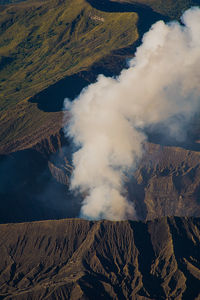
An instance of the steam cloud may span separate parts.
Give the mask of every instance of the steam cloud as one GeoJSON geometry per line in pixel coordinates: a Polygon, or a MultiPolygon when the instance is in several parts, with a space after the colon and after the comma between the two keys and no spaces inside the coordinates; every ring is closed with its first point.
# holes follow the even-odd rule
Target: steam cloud
{"type": "Polygon", "coordinates": [[[168,126],[169,134],[179,138],[182,134],[181,129],[182,123],[177,121],[176,116],[180,116],[185,120],[189,119],[198,108],[200,91],[200,9],[196,7],[185,12],[182,17],[183,26],[176,22],[166,24],[162,21],[155,23],[148,33],[144,35],[142,45],[137,49],[135,57],[129,63],[129,68],[122,71],[118,78],[109,78],[99,74],[97,82],[85,88],[73,102],[65,98],[65,109],[70,110],[72,115],[70,123],[66,130],[66,134],[73,138],[75,145],[79,148],[73,155],[74,172],[70,187],[86,194],[81,211],[81,216],[95,219],[104,218],[118,220],[136,217],[134,205],[128,201],[123,185],[125,174],[136,166],[143,153],[143,144],[146,138],[144,128],[161,122],[168,126]]]}

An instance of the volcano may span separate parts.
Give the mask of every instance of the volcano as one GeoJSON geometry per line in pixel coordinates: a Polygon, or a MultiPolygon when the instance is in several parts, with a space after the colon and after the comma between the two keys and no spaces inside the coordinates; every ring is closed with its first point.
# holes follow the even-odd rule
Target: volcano
{"type": "Polygon", "coordinates": [[[181,14],[192,6],[200,6],[199,0],[180,0],[175,2],[159,0],[124,1],[74,0],[17,1],[13,0],[0,0],[0,163],[0,299],[136,299],[140,300],[149,299],[200,299],[199,281],[200,277],[200,137],[199,109],[197,109],[187,124],[184,140],[168,139],[163,123],[143,128],[146,138],[142,144],[143,155],[134,168],[124,175],[124,195],[134,207],[135,213],[131,220],[117,221],[101,220],[85,220],[80,218],[81,207],[89,191],[85,190],[78,194],[69,189],[74,170],[72,153],[78,150],[64,128],[69,123],[71,116],[69,112],[63,111],[63,98],[76,99],[83,89],[96,82],[99,74],[117,79],[122,69],[127,70],[132,59],[136,57],[136,48],[141,45],[143,34],[151,28],[152,24],[160,20],[166,22],[180,20],[181,14]]]}

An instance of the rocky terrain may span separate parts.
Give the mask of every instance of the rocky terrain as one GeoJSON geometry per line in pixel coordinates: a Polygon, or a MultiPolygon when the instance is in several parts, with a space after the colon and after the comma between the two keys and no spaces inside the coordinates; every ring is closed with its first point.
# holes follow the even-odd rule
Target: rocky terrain
{"type": "MultiPolygon", "coordinates": [[[[100,72],[110,76],[119,73],[126,65],[126,59],[132,57],[136,48],[139,44],[143,33],[147,31],[153,22],[160,19],[167,20],[179,17],[183,10],[198,3],[198,1],[178,1],[176,6],[169,1],[146,1],[125,3],[121,1],[73,0],[70,6],[68,1],[45,1],[41,2],[31,1],[23,1],[17,4],[1,5],[0,31],[1,49],[1,68],[0,77],[1,83],[0,128],[0,172],[1,176],[0,191],[0,223],[9,222],[28,221],[53,218],[78,217],[82,199],[71,194],[68,189],[69,178],[72,170],[70,162],[71,158],[71,144],[63,135],[62,128],[68,121],[69,116],[65,113],[65,120],[62,110],[64,97],[72,99],[89,83],[94,81],[100,72]],[[86,47],[84,43],[85,38],[88,42],[86,47]],[[52,45],[56,45],[56,53],[52,45]],[[34,25],[31,20],[34,15],[34,25]],[[91,60],[87,59],[89,52],[91,60]],[[19,31],[21,35],[14,34],[19,31]]],[[[134,201],[138,218],[143,220],[165,215],[193,216],[199,216],[199,148],[195,138],[190,146],[180,145],[159,145],[160,141],[149,138],[146,148],[145,157],[138,165],[137,171],[131,176],[127,185],[130,200],[134,201]]],[[[195,129],[199,138],[199,123],[195,129]]],[[[0,4],[4,4],[11,1],[5,1],[0,4]]]]}
{"type": "Polygon", "coordinates": [[[200,0],[126,0],[111,1],[107,0],[54,0],[34,1],[0,0],[0,90],[1,94],[0,113],[0,223],[9,223],[0,225],[0,299],[132,299],[136,300],[155,299],[181,299],[185,300],[200,299],[200,132],[199,115],[189,129],[190,139],[183,143],[170,142],[147,131],[148,140],[144,144],[144,154],[136,169],[125,181],[125,185],[128,199],[135,204],[136,216],[134,221],[89,221],[78,219],[83,195],[73,195],[69,189],[69,181],[73,170],[71,164],[72,145],[70,140],[64,136],[63,127],[71,117],[67,113],[63,114],[63,98],[75,98],[85,86],[95,81],[98,74],[102,73],[109,76],[119,74],[120,70],[126,66],[126,60],[134,56],[135,49],[140,44],[143,33],[147,31],[154,22],[161,19],[167,21],[179,18],[184,10],[194,5],[200,5],[200,0]]]}
{"type": "Polygon", "coordinates": [[[199,299],[200,295],[199,281],[200,277],[200,219],[190,218],[164,217],[146,223],[130,221],[112,222],[103,220],[95,222],[76,219],[15,224],[0,225],[1,236],[0,247],[1,258],[0,263],[0,295],[1,299],[113,299],[199,299]]]}
{"type": "MultiPolygon", "coordinates": [[[[81,195],[76,196],[69,192],[68,185],[72,171],[71,162],[71,144],[64,136],[63,132],[61,131],[56,134],[50,136],[42,140],[31,147],[8,155],[2,155],[0,168],[2,176],[0,186],[1,206],[0,213],[1,223],[27,221],[54,218],[75,217],[79,216],[79,212],[82,199],[81,195]]],[[[126,184],[129,199],[134,202],[138,219],[142,220],[151,219],[163,216],[200,216],[200,153],[198,150],[198,142],[194,150],[190,144],[189,149],[178,146],[166,146],[148,142],[145,145],[145,152],[134,173],[130,175],[126,184]]]]}
{"type": "Polygon", "coordinates": [[[133,181],[129,185],[129,191],[130,197],[136,204],[136,209],[140,218],[149,219],[164,216],[200,216],[200,203],[199,199],[200,195],[200,180],[200,153],[196,151],[187,150],[180,147],[168,146],[162,146],[150,143],[146,145],[146,152],[135,173],[133,181]]]}

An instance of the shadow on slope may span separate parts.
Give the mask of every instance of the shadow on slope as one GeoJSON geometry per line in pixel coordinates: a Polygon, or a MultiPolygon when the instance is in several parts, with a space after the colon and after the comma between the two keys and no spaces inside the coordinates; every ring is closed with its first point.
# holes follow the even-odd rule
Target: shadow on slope
{"type": "Polygon", "coordinates": [[[53,219],[71,217],[77,217],[80,209],[80,204],[78,199],[69,191],[68,186],[62,184],[56,181],[52,176],[48,167],[48,160],[42,155],[34,149],[30,149],[21,151],[5,156],[0,156],[0,223],[32,221],[34,220],[53,219]]]}
{"type": "Polygon", "coordinates": [[[153,9],[146,5],[138,3],[130,4],[132,3],[124,3],[126,2],[121,3],[108,0],[87,0],[87,1],[90,5],[96,9],[106,12],[136,12],[139,16],[138,28],[140,34],[144,34],[150,27],[153,23],[159,20],[169,21],[169,18],[165,16],[154,11],[153,10],[153,9]]]}
{"type": "Polygon", "coordinates": [[[83,88],[89,84],[89,82],[83,78],[81,77],[81,73],[77,74],[75,74],[71,76],[69,76],[63,79],[39,93],[37,94],[29,100],[32,103],[37,103],[39,109],[48,112],[52,112],[61,111],[63,108],[63,104],[64,98],[67,98],[72,99],[76,97],[80,93],[83,88]]]}
{"type": "Polygon", "coordinates": [[[134,44],[124,48],[116,50],[91,66],[89,70],[80,72],[71,76],[68,76],[51,86],[37,94],[29,100],[32,103],[37,103],[39,109],[48,112],[53,112],[63,110],[63,102],[64,98],[74,99],[81,91],[85,87],[96,80],[98,74],[103,74],[106,76],[117,76],[123,68],[127,67],[126,62],[127,58],[134,55],[136,48],[140,45],[143,34],[148,31],[152,24],[159,20],[169,21],[168,18],[160,14],[156,13],[150,8],[144,5],[132,4],[124,4],[107,1],[102,1],[88,0],[87,2],[96,9],[106,12],[136,12],[139,16],[138,24],[137,24],[139,35],[139,39],[134,44]]]}
{"type": "Polygon", "coordinates": [[[200,143],[198,142],[199,136],[199,127],[198,122],[199,124],[198,115],[196,118],[194,115],[193,119],[186,123],[187,124],[180,125],[180,133],[175,135],[174,137],[170,135],[168,127],[161,123],[157,125],[150,126],[146,129],[146,133],[148,137],[149,142],[163,146],[168,146],[177,147],[181,148],[185,150],[189,150],[197,152],[200,152],[200,143]]]}

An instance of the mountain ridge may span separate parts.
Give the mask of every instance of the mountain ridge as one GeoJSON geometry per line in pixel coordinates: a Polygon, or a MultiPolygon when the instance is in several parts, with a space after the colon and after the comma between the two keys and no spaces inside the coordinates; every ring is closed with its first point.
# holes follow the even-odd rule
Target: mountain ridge
{"type": "MultiPolygon", "coordinates": [[[[73,75],[90,67],[96,62],[108,55],[114,50],[126,47],[134,43],[138,39],[137,26],[137,14],[133,12],[117,14],[107,13],[101,12],[96,10],[83,0],[73,0],[74,2],[65,1],[61,2],[55,0],[54,2],[50,1],[36,2],[38,1],[27,1],[3,6],[0,15],[0,42],[1,46],[0,50],[1,60],[0,84],[1,96],[0,115],[1,133],[0,140],[4,147],[6,143],[10,144],[13,141],[19,140],[26,135],[34,134],[41,126],[50,126],[52,119],[56,118],[57,113],[46,113],[37,108],[37,103],[28,102],[29,99],[56,82],[68,76],[73,75]],[[92,19],[89,15],[97,15],[104,18],[104,22],[92,19]]],[[[52,96],[49,101],[50,103],[58,101],[52,96]]],[[[68,87],[71,85],[66,83],[66,98],[68,95],[68,87]]],[[[59,111],[62,112],[62,103],[59,107],[59,111]]]]}
{"type": "MultiPolygon", "coordinates": [[[[0,31],[3,43],[0,62],[3,72],[1,79],[1,91],[3,95],[0,110],[1,141],[0,152],[0,190],[1,204],[0,213],[1,223],[63,218],[67,216],[79,216],[83,195],[77,196],[71,194],[68,187],[72,170],[71,163],[71,145],[69,140],[65,138],[61,128],[69,116],[63,121],[62,101],[65,97],[74,98],[84,86],[96,80],[97,74],[102,73],[110,76],[118,74],[122,68],[126,67],[126,58],[132,57],[141,40],[143,29],[148,30],[152,20],[160,16],[165,20],[178,19],[184,10],[191,4],[200,4],[199,0],[191,1],[164,1],[160,0],[116,1],[79,0],[67,1],[23,1],[17,4],[0,5],[2,19],[0,31]],[[140,9],[147,9],[153,13],[146,23],[140,9]],[[115,10],[105,12],[95,9],[95,4],[106,4],[104,10],[115,10]],[[39,53],[43,55],[47,65],[38,64],[39,53]],[[84,56],[88,49],[94,51],[88,61],[84,56]],[[69,53],[73,52],[68,64],[65,47],[69,47],[69,53]],[[65,60],[66,66],[55,54],[57,50],[65,60]],[[106,54],[102,46],[105,41],[108,47],[106,54]],[[82,42],[88,37],[90,48],[82,42]],[[71,90],[65,92],[65,85],[70,85],[71,90]],[[137,1],[137,11],[131,11],[137,1]],[[24,76],[25,80],[21,86],[20,81],[24,76]],[[38,55],[36,64],[32,61],[38,55]],[[31,22],[37,19],[37,24],[31,22]],[[58,69],[53,71],[53,66],[58,69]]],[[[130,181],[125,183],[129,200],[133,202],[136,208],[137,218],[144,221],[90,221],[79,219],[49,220],[25,223],[0,224],[1,239],[0,244],[0,299],[76,299],[126,299],[143,300],[152,299],[159,300],[166,299],[200,300],[200,202],[199,125],[198,121],[191,131],[191,142],[184,144],[168,144],[151,135],[145,146],[145,154],[136,171],[130,175],[130,181]]]]}
{"type": "Polygon", "coordinates": [[[59,299],[92,299],[96,298],[103,299],[199,299],[200,293],[199,283],[200,275],[200,258],[199,254],[200,228],[200,218],[193,218],[165,217],[146,222],[124,221],[89,221],[78,219],[70,219],[55,221],[47,221],[28,223],[0,225],[2,235],[1,244],[1,253],[3,254],[0,267],[1,272],[0,281],[0,294],[3,299],[59,299]]]}

